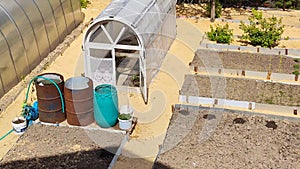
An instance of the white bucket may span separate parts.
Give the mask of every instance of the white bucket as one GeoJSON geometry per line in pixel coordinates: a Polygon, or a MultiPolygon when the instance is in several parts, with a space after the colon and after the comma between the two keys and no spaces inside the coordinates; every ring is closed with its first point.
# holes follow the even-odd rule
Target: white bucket
{"type": "Polygon", "coordinates": [[[25,131],[27,126],[27,122],[25,118],[23,117],[16,117],[18,118],[14,118],[12,121],[12,125],[14,130],[17,134],[21,134],[25,132],[23,131],[25,131]]]}
{"type": "Polygon", "coordinates": [[[119,121],[119,128],[122,130],[129,130],[132,126],[132,119],[128,120],[124,120],[118,119],[119,121]]]}
{"type": "Polygon", "coordinates": [[[132,126],[132,120],[134,115],[133,112],[133,108],[129,105],[122,105],[121,107],[120,105],[119,112],[121,114],[129,114],[131,115],[131,119],[127,120],[122,120],[118,118],[119,122],[119,128],[122,130],[129,130],[132,126]]]}

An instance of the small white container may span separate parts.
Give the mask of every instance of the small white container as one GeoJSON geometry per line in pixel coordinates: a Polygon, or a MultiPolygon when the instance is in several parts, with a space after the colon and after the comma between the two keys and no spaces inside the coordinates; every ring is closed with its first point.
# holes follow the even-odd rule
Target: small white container
{"type": "Polygon", "coordinates": [[[122,130],[129,130],[132,126],[132,122],[134,114],[133,113],[133,108],[129,105],[122,105],[121,107],[120,105],[119,112],[121,114],[130,114],[131,118],[127,120],[123,120],[118,118],[119,122],[119,128],[122,130]]]}
{"type": "Polygon", "coordinates": [[[132,126],[132,118],[128,120],[124,120],[118,119],[119,121],[119,128],[122,130],[129,130],[132,126]]]}
{"type": "Polygon", "coordinates": [[[27,127],[27,122],[25,118],[23,117],[16,117],[18,118],[14,118],[12,121],[12,125],[14,130],[17,134],[23,134],[27,127]]]}

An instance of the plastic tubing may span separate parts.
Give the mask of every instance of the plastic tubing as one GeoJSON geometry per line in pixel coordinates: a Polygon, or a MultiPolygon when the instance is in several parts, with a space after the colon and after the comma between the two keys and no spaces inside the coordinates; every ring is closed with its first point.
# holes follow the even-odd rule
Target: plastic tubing
{"type": "Polygon", "coordinates": [[[39,78],[46,80],[50,82],[55,86],[58,91],[59,92],[62,106],[62,112],[65,112],[63,96],[61,91],[56,83],[52,80],[48,78],[41,76],[37,76],[33,78],[32,78],[28,86],[26,94],[25,103],[27,103],[29,93],[30,87],[33,81],[39,78]]]}

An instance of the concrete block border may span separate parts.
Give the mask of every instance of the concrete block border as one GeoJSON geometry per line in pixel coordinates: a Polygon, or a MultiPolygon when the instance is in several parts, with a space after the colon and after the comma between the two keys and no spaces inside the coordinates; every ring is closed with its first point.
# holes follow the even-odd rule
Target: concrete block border
{"type": "Polygon", "coordinates": [[[300,58],[300,50],[298,49],[279,48],[273,48],[273,49],[261,47],[245,46],[234,45],[222,44],[215,44],[205,41],[201,43],[200,44],[200,48],[204,48],[217,50],[230,51],[237,51],[255,53],[272,54],[279,55],[283,55],[288,56],[294,58],[300,58]]]}
{"type": "Polygon", "coordinates": [[[180,95],[179,98],[179,102],[184,103],[199,105],[206,105],[215,106],[234,107],[241,108],[245,109],[254,110],[256,106],[255,107],[256,103],[254,102],[241,101],[233,100],[222,99],[214,98],[200,97],[196,96],[192,96],[180,95]]]}

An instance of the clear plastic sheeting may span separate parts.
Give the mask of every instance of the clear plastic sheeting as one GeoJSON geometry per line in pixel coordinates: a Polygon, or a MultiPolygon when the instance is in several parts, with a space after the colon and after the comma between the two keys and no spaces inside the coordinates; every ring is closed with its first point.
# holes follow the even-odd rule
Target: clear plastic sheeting
{"type": "MultiPolygon", "coordinates": [[[[108,77],[107,73],[110,73],[112,78],[108,83],[115,85],[119,84],[119,81],[122,81],[122,72],[124,75],[126,71],[120,72],[115,71],[123,68],[117,68],[118,66],[119,57],[134,58],[138,58],[138,62],[134,63],[133,59],[128,61],[128,68],[135,68],[134,64],[138,65],[139,86],[143,95],[146,104],[148,100],[148,87],[151,82],[159,70],[163,60],[167,53],[176,36],[176,0],[113,0],[93,22],[89,27],[84,37],[84,43],[83,47],[85,62],[85,75],[93,79],[95,87],[100,84],[104,83],[103,78],[94,78],[97,77],[108,77]],[[103,52],[98,52],[98,56],[95,56],[95,50],[103,50],[103,52]],[[108,65],[112,65],[112,68],[106,68],[108,65]]],[[[130,75],[130,70],[126,72],[130,75]]],[[[135,80],[135,75],[131,78],[135,80]]]]}
{"type": "Polygon", "coordinates": [[[0,0],[0,61],[0,97],[1,97],[19,82],[45,58],[48,54],[50,52],[56,48],[73,29],[83,21],[83,16],[80,5],[80,0],[0,0]]]}

